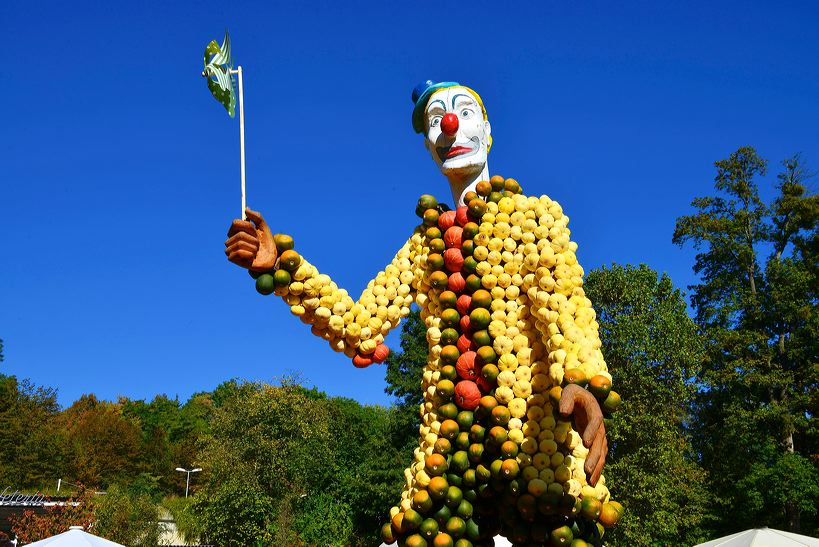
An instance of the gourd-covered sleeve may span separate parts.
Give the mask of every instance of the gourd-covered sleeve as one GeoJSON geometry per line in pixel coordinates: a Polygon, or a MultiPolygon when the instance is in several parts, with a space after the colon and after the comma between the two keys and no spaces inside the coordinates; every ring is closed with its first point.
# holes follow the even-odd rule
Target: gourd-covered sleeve
{"type": "MultiPolygon", "coordinates": [[[[548,394],[556,408],[564,387],[569,384],[587,386],[600,402],[603,410],[613,411],[615,407],[608,407],[608,394],[620,401],[617,394],[611,391],[611,378],[601,351],[601,341],[598,333],[599,327],[593,307],[583,288],[583,270],[576,258],[577,243],[571,241],[567,218],[563,213],[560,205],[544,196],[536,230],[536,250],[523,259],[531,266],[538,266],[524,278],[524,285],[535,321],[535,326],[542,336],[543,347],[538,361],[532,365],[532,391],[548,394]]],[[[595,488],[588,485],[584,465],[589,451],[583,444],[579,432],[573,429],[570,421],[558,418],[553,431],[554,439],[571,449],[571,456],[564,472],[570,479],[566,486],[572,495],[584,494],[607,502],[609,493],[602,475],[595,488]]]]}
{"type": "Polygon", "coordinates": [[[422,248],[420,235],[415,234],[400,248],[390,263],[371,280],[358,299],[354,300],[345,289],[339,288],[328,275],[320,273],[317,268],[296,253],[286,256],[282,255],[278,270],[272,274],[276,281],[273,293],[281,297],[290,307],[290,311],[304,323],[311,325],[311,332],[328,341],[332,349],[351,357],[356,367],[364,367],[374,362],[382,362],[389,352],[383,342],[386,335],[400,323],[401,318],[407,316],[415,298],[419,267],[417,257],[422,248]],[[283,264],[284,259],[292,259],[294,263],[283,264]]]}
{"type": "Polygon", "coordinates": [[[540,198],[538,225],[535,230],[536,248],[524,260],[538,267],[524,278],[524,287],[529,298],[537,329],[542,335],[545,348],[544,358],[536,372],[539,386],[563,386],[569,383],[585,384],[597,376],[605,377],[610,385],[611,379],[601,351],[601,343],[598,332],[599,327],[591,301],[586,297],[583,287],[583,270],[576,258],[577,244],[570,240],[569,220],[558,203],[544,196],[540,198]]]}

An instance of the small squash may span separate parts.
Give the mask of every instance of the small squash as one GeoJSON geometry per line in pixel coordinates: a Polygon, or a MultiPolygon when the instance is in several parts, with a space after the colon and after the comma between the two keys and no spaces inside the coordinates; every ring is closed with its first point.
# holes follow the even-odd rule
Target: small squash
{"type": "Polygon", "coordinates": [[[460,249],[462,245],[463,239],[463,228],[460,226],[452,226],[445,231],[443,238],[447,248],[455,248],[460,249]]]}
{"type": "Polygon", "coordinates": [[[438,225],[440,229],[444,232],[449,228],[455,225],[456,221],[456,212],[451,210],[440,214],[438,221],[438,225]]]}
{"type": "Polygon", "coordinates": [[[455,387],[455,394],[454,398],[456,405],[465,410],[473,410],[477,408],[481,397],[481,392],[475,382],[468,380],[461,380],[455,387]]]}
{"type": "Polygon", "coordinates": [[[371,357],[374,363],[381,363],[389,356],[390,350],[388,346],[384,344],[379,344],[375,349],[371,357]]]}
{"type": "MultiPolygon", "coordinates": [[[[466,380],[474,380],[479,377],[479,373],[476,361],[476,353],[473,351],[466,351],[461,354],[457,360],[456,367],[457,372],[460,377],[466,380]]],[[[457,393],[457,385],[456,387],[456,395],[457,393]]]]}
{"type": "Polygon", "coordinates": [[[466,285],[466,281],[461,273],[462,272],[455,272],[450,274],[447,280],[447,285],[449,289],[457,294],[463,291],[466,285]]]}
{"type": "Polygon", "coordinates": [[[461,354],[465,353],[469,351],[474,351],[476,348],[476,344],[471,338],[466,335],[461,335],[458,339],[456,343],[457,348],[461,354]]]}
{"type": "Polygon", "coordinates": [[[369,356],[363,355],[358,353],[352,358],[353,365],[357,368],[365,368],[369,366],[373,363],[373,359],[369,356]]]}
{"type": "Polygon", "coordinates": [[[459,272],[462,270],[464,262],[464,258],[461,250],[457,248],[448,248],[444,253],[443,258],[446,269],[451,272],[459,272]]]}
{"type": "Polygon", "coordinates": [[[468,207],[464,206],[456,208],[456,221],[458,225],[462,227],[469,222],[468,213],[468,207]]]}

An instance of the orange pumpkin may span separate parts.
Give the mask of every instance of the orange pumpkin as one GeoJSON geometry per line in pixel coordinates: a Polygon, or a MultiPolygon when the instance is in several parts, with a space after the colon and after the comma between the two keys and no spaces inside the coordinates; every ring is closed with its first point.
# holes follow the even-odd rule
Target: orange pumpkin
{"type": "Polygon", "coordinates": [[[469,351],[473,351],[476,349],[476,345],[474,341],[469,337],[465,335],[461,335],[457,340],[456,345],[458,349],[462,354],[469,351]]]}
{"type": "MultiPolygon", "coordinates": [[[[475,380],[479,375],[479,373],[476,362],[476,353],[473,351],[466,351],[459,356],[456,363],[456,369],[459,376],[466,380],[475,380]]],[[[456,395],[457,393],[457,385],[456,387],[456,395]]]]}
{"type": "Polygon", "coordinates": [[[382,363],[386,359],[390,352],[388,346],[384,344],[379,344],[375,349],[371,357],[374,363],[382,363]]]}
{"type": "Polygon", "coordinates": [[[448,248],[455,248],[460,249],[462,245],[463,237],[463,228],[459,226],[452,226],[445,231],[443,238],[445,243],[448,248]]]}
{"type": "Polygon", "coordinates": [[[456,215],[455,211],[446,211],[439,216],[438,223],[440,229],[445,232],[449,228],[455,225],[456,221],[456,215]]]}
{"type": "Polygon", "coordinates": [[[450,274],[448,278],[447,283],[449,289],[456,293],[460,293],[466,287],[466,282],[464,278],[460,272],[455,272],[450,274]]]}
{"type": "Polygon", "coordinates": [[[459,322],[459,327],[460,325],[461,332],[465,333],[470,332],[471,320],[470,316],[469,315],[465,315],[463,316],[462,316],[459,322]]]}
{"type": "Polygon", "coordinates": [[[456,209],[456,221],[458,225],[462,227],[469,222],[468,213],[468,208],[465,206],[461,206],[456,209]]]}
{"type": "Polygon", "coordinates": [[[462,316],[469,314],[472,300],[472,297],[469,295],[464,294],[464,295],[459,296],[456,302],[456,308],[462,316]]]}
{"type": "Polygon", "coordinates": [[[365,368],[373,363],[373,359],[368,356],[363,355],[359,353],[353,357],[352,361],[354,366],[358,368],[365,368]]]}
{"type": "Polygon", "coordinates": [[[481,393],[475,382],[468,380],[462,380],[455,386],[455,395],[454,399],[456,404],[461,408],[468,410],[474,410],[478,405],[481,398],[481,393]]]}
{"type": "Polygon", "coordinates": [[[444,253],[443,257],[446,268],[451,272],[459,272],[462,270],[464,262],[464,258],[461,250],[457,248],[448,248],[444,253]]]}

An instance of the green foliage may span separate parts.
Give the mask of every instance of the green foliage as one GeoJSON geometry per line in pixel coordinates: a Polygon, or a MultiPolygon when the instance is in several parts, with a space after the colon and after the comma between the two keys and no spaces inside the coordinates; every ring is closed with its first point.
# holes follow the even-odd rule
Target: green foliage
{"type": "Polygon", "coordinates": [[[397,451],[389,445],[392,413],[380,407],[363,407],[348,399],[328,398],[322,393],[289,382],[279,386],[250,383],[240,384],[214,413],[211,432],[203,436],[199,464],[203,469],[201,485],[195,495],[194,506],[210,541],[220,545],[251,545],[258,541],[264,544],[290,545],[302,543],[326,545],[377,544],[377,530],[388,506],[400,492],[401,469],[395,466],[401,459],[397,451]]]}
{"type": "Polygon", "coordinates": [[[386,360],[387,370],[386,375],[387,387],[386,392],[396,398],[399,406],[415,409],[416,413],[423,400],[422,394],[419,388],[421,384],[423,368],[427,360],[428,348],[426,340],[426,328],[418,310],[413,310],[405,320],[401,335],[401,352],[392,352],[386,360]]]}
{"type": "Polygon", "coordinates": [[[693,270],[700,275],[703,282],[695,287],[692,297],[698,325],[732,329],[741,318],[739,312],[756,304],[756,286],[760,274],[755,245],[765,232],[763,221],[765,208],[760,199],[754,178],[766,173],[766,161],[759,158],[752,147],[739,148],[728,159],[717,162],[716,188],[728,195],[697,198],[691,204],[699,211],[694,215],[680,217],[677,221],[673,242],[681,246],[690,241],[698,252],[693,270]]]}
{"type": "Polygon", "coordinates": [[[199,516],[194,509],[193,504],[193,500],[190,498],[172,496],[165,498],[162,502],[162,506],[169,511],[174,521],[177,532],[187,543],[199,543],[205,531],[199,516]]]}
{"type": "Polygon", "coordinates": [[[92,530],[95,534],[115,542],[134,547],[153,547],[158,544],[161,530],[158,520],[158,507],[149,495],[133,495],[115,486],[108,490],[106,494],[95,499],[95,507],[94,514],[95,522],[92,530]]]}
{"type": "MultiPolygon", "coordinates": [[[[195,498],[194,512],[199,515],[203,528],[208,531],[208,539],[219,545],[252,545],[258,540],[272,545],[274,537],[273,529],[277,506],[277,501],[265,491],[256,476],[252,465],[242,464],[234,458],[230,461],[236,466],[231,469],[217,468],[210,474],[221,479],[218,484],[208,483],[195,498]]],[[[205,461],[210,462],[206,457],[205,461]]]]}
{"type": "Polygon", "coordinates": [[[426,338],[426,327],[417,308],[406,317],[401,333],[401,352],[391,352],[385,362],[387,367],[386,376],[387,387],[385,391],[396,398],[395,412],[391,416],[391,424],[390,433],[392,445],[398,448],[400,452],[405,455],[401,460],[405,468],[410,462],[409,456],[417,439],[420,422],[420,406],[423,401],[423,394],[421,389],[423,369],[426,363],[429,349],[426,338]]]}
{"type": "Polygon", "coordinates": [[[400,494],[404,482],[403,469],[409,465],[412,449],[407,447],[407,439],[400,433],[403,429],[398,419],[402,411],[396,408],[386,409],[376,406],[362,406],[350,399],[334,398],[329,400],[331,416],[331,431],[337,442],[336,448],[334,480],[324,492],[344,502],[353,512],[354,536],[357,542],[366,542],[377,537],[387,509],[393,505],[400,494]]]}
{"type": "MultiPolygon", "coordinates": [[[[417,433],[406,434],[407,412],[375,406],[363,407],[350,399],[330,398],[314,388],[308,389],[287,378],[281,387],[227,381],[211,392],[195,394],[184,404],[160,395],[149,402],[124,399],[112,404],[87,394],[60,413],[53,390],[37,387],[13,377],[0,376],[0,477],[17,487],[38,489],[59,477],[74,483],[85,483],[112,493],[109,504],[87,501],[88,525],[136,529],[148,519],[140,518],[141,511],[164,495],[185,492],[185,475],[174,471],[176,466],[205,468],[191,479],[191,500],[165,501],[187,538],[201,538],[223,545],[284,544],[329,544],[375,545],[386,510],[400,493],[411,450],[403,449],[417,433]],[[102,508],[101,521],[95,516],[98,504],[102,508]]],[[[35,534],[63,526],[60,511],[46,519],[23,522],[35,534]]]]}
{"type": "Polygon", "coordinates": [[[816,313],[817,288],[819,197],[808,193],[806,181],[811,176],[798,155],[784,161],[776,186],[777,196],[768,206],[760,200],[757,179],[765,175],[766,163],[753,148],[744,147],[717,163],[716,196],[698,198],[692,203],[698,212],[678,219],[673,241],[680,245],[691,242],[698,251],[694,268],[702,281],[693,287],[692,301],[698,324],[706,337],[706,364],[701,375],[695,425],[698,452],[710,476],[709,487],[730,511],[719,515],[718,534],[761,525],[816,533],[819,478],[817,471],[817,389],[819,385],[819,320],[816,313]]]}
{"type": "Polygon", "coordinates": [[[155,477],[157,487],[152,492],[157,501],[161,496],[161,492],[184,490],[186,477],[175,471],[176,467],[192,468],[197,452],[196,443],[200,434],[209,429],[208,421],[214,405],[208,394],[196,394],[184,405],[163,395],[157,396],[149,403],[124,399],[120,401],[122,416],[140,425],[141,433],[141,446],[139,451],[138,468],[143,476],[155,477]]]}
{"type": "Polygon", "coordinates": [[[324,492],[319,492],[312,495],[307,495],[302,499],[299,514],[294,520],[295,529],[298,530],[301,540],[308,545],[349,545],[353,527],[352,513],[349,505],[329,494],[324,492]]]}
{"type": "Polygon", "coordinates": [[[690,545],[706,539],[701,528],[708,523],[709,497],[704,484],[705,474],[696,462],[685,427],[695,389],[689,379],[698,373],[702,357],[702,341],[693,322],[687,314],[683,296],[667,275],[658,276],[656,272],[644,265],[638,266],[615,266],[590,271],[584,286],[597,311],[604,357],[612,374],[614,387],[623,397],[623,403],[608,425],[610,454],[605,471],[614,498],[626,507],[625,515],[616,528],[606,534],[607,543],[613,545],[690,545]]]}
{"type": "Polygon", "coordinates": [[[55,482],[58,475],[64,468],[67,455],[65,450],[64,433],[55,420],[59,410],[54,389],[35,386],[27,380],[20,381],[14,376],[0,375],[0,483],[22,488],[29,487],[41,489],[55,482]]]}

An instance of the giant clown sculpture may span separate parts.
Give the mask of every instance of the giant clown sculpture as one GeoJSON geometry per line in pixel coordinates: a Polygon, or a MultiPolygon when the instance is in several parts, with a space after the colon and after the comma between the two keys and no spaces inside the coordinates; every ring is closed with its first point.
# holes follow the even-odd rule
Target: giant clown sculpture
{"type": "Polygon", "coordinates": [[[250,270],[259,293],[280,295],[295,314],[336,351],[346,353],[358,368],[383,361],[389,352],[382,340],[416,304],[426,325],[429,354],[423,373],[420,436],[401,497],[381,531],[384,542],[402,545],[492,545],[497,533],[518,544],[599,545],[604,529],[616,523],[623,508],[610,497],[601,473],[608,452],[603,412],[613,412],[618,403],[602,353],[594,309],[583,291],[583,270],[576,259],[577,244],[569,239],[568,221],[559,204],[546,196],[526,197],[515,180],[489,175],[487,157],[492,145],[491,129],[481,97],[473,90],[453,82],[426,82],[413,91],[412,128],[425,136],[425,146],[449,183],[455,207],[451,210],[428,194],[420,197],[416,210],[422,221],[385,269],[377,274],[356,301],[294,250],[292,238],[272,233],[261,214],[247,209],[248,220],[233,221],[225,251],[230,261],[250,270]]]}

